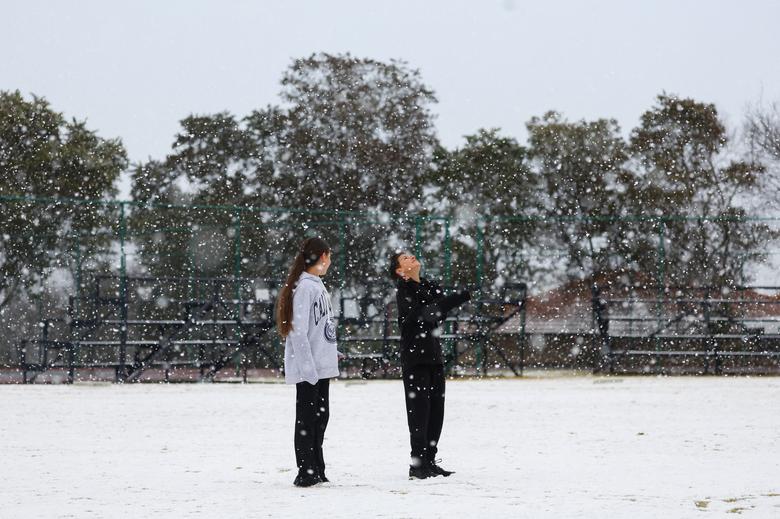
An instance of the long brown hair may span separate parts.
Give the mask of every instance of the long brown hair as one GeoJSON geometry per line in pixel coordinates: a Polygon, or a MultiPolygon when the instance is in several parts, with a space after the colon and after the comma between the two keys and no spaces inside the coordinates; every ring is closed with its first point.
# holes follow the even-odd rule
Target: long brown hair
{"type": "Polygon", "coordinates": [[[313,237],[305,240],[301,245],[290,269],[285,283],[280,290],[277,301],[276,312],[276,323],[279,334],[283,339],[289,334],[292,329],[293,309],[293,289],[304,270],[316,264],[322,254],[329,253],[331,250],[328,244],[322,239],[318,237],[313,237]]]}

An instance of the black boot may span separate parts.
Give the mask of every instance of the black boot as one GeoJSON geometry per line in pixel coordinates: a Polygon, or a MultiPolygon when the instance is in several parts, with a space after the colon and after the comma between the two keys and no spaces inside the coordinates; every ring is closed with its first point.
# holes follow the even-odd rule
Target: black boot
{"type": "Polygon", "coordinates": [[[317,477],[319,478],[320,482],[327,483],[329,482],[329,480],[325,475],[324,468],[318,470],[317,477]]]}
{"type": "Polygon", "coordinates": [[[425,479],[436,476],[430,470],[430,468],[424,464],[419,465],[421,466],[410,466],[409,471],[409,479],[425,479]]]}
{"type": "Polygon", "coordinates": [[[448,477],[456,472],[450,471],[444,469],[436,464],[436,460],[432,460],[428,461],[428,470],[435,475],[440,475],[446,477],[448,477]]]}
{"type": "Polygon", "coordinates": [[[309,487],[317,484],[321,482],[320,477],[316,473],[312,474],[308,474],[307,472],[299,472],[294,481],[294,485],[298,487],[309,487]]]}

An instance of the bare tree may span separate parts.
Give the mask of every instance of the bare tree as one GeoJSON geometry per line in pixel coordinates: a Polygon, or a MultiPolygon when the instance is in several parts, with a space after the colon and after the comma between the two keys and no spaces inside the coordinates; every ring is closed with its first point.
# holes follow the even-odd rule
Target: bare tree
{"type": "Polygon", "coordinates": [[[772,203],[780,203],[780,103],[767,104],[757,104],[748,108],[744,129],[745,139],[748,151],[752,160],[763,165],[766,171],[762,179],[762,188],[763,198],[772,203]]]}
{"type": "Polygon", "coordinates": [[[757,106],[750,108],[747,115],[746,128],[746,133],[751,151],[780,162],[780,103],[774,103],[766,107],[757,106]]]}

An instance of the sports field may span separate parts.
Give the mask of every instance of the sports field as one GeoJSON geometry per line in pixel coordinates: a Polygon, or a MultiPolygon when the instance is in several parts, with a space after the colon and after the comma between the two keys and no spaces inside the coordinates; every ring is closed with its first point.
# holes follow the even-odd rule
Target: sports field
{"type": "Polygon", "coordinates": [[[330,483],[307,489],[293,488],[294,467],[293,446],[294,388],[280,384],[79,385],[0,386],[0,518],[292,517],[305,518],[614,517],[619,518],[780,517],[780,378],[605,378],[586,376],[511,380],[463,380],[448,382],[447,411],[440,449],[441,466],[457,472],[453,477],[419,481],[406,480],[408,446],[401,381],[334,382],[331,387],[331,420],[324,445],[330,483]]]}

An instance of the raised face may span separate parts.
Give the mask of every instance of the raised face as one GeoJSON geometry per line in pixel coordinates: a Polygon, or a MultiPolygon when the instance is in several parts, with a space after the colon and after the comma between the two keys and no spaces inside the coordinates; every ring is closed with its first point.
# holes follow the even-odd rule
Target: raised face
{"type": "Polygon", "coordinates": [[[420,269],[420,263],[415,256],[407,253],[402,253],[397,260],[398,267],[396,270],[396,274],[405,279],[419,275],[420,269]]]}

